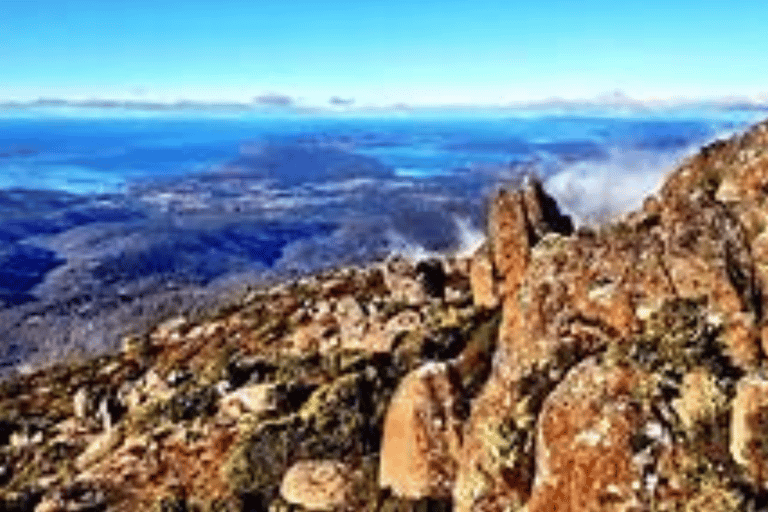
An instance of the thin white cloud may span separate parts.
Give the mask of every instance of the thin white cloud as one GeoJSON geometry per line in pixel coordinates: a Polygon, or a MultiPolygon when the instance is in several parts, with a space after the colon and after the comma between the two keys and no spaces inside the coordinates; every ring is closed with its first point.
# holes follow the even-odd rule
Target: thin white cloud
{"type": "Polygon", "coordinates": [[[227,100],[183,98],[167,99],[148,95],[139,99],[134,95],[129,99],[106,96],[94,98],[71,98],[48,96],[32,99],[0,99],[0,110],[64,107],[90,109],[153,111],[192,111],[196,110],[213,111],[240,111],[274,109],[310,114],[329,112],[338,112],[340,106],[347,112],[416,112],[423,110],[506,112],[511,111],[545,111],[576,112],[583,111],[640,112],[690,110],[768,112],[768,95],[744,96],[733,95],[725,97],[697,99],[683,98],[656,98],[636,99],[619,89],[588,99],[572,99],[556,97],[533,101],[520,101],[494,104],[474,103],[470,101],[452,102],[437,97],[430,103],[424,94],[415,101],[385,101],[360,103],[354,99],[334,95],[325,100],[310,101],[305,98],[276,92],[265,93],[248,100],[227,100]]]}

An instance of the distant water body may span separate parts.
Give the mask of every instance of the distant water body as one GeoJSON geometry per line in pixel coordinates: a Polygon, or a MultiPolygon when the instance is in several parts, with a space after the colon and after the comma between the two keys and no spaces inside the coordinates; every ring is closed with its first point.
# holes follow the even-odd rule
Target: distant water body
{"type": "Polygon", "coordinates": [[[264,144],[279,142],[332,143],[351,152],[372,157],[392,168],[397,175],[412,178],[448,176],[466,167],[531,161],[549,169],[555,164],[602,159],[613,149],[671,153],[702,142],[718,134],[738,129],[755,118],[754,113],[691,112],[684,114],[615,116],[530,114],[525,116],[495,115],[422,115],[378,117],[202,116],[183,115],[108,117],[44,114],[0,117],[0,189],[16,188],[57,190],[79,193],[117,192],[136,180],[179,178],[213,170],[264,144]]]}

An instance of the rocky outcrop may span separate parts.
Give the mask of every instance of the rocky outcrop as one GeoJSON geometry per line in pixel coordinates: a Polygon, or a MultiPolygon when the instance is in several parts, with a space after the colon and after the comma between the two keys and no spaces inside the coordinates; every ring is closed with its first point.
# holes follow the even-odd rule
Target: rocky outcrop
{"type": "MultiPolygon", "coordinates": [[[[679,300],[701,301],[701,307],[717,332],[717,342],[728,362],[740,371],[755,369],[763,357],[760,341],[763,330],[762,291],[757,262],[745,222],[748,210],[732,193],[728,203],[720,202],[710,181],[747,156],[737,156],[732,147],[754,143],[761,126],[743,138],[714,146],[685,163],[669,180],[657,197],[647,199],[644,209],[599,229],[583,229],[568,237],[550,233],[539,237],[535,245],[513,221],[497,224],[496,231],[506,233],[495,255],[505,278],[501,333],[492,376],[474,405],[459,473],[459,482],[472,482],[473,489],[457,489],[457,505],[465,510],[481,507],[483,493],[525,501],[531,488],[530,471],[510,480],[497,466],[496,446],[486,443],[487,424],[505,424],[516,418],[520,402],[530,401],[530,381],[539,381],[539,392],[548,392],[576,360],[610,349],[625,353],[649,332],[650,318],[662,308],[679,300]]],[[[519,218],[524,210],[520,192],[514,200],[499,200],[496,215],[508,219],[519,218]]],[[[748,174],[735,173],[736,190],[751,190],[744,201],[755,202],[756,192],[745,184],[748,174]]],[[[671,352],[669,364],[681,364],[671,352]]]]}
{"type": "Polygon", "coordinates": [[[345,268],[252,291],[241,303],[213,313],[204,322],[175,318],[144,334],[127,338],[123,354],[63,364],[19,377],[0,386],[0,506],[10,510],[76,510],[80,505],[98,510],[330,510],[589,511],[714,511],[761,510],[768,494],[766,434],[768,326],[763,299],[768,283],[768,123],[706,148],[683,163],[641,209],[605,225],[575,229],[538,182],[530,179],[520,191],[500,191],[490,201],[487,242],[470,258],[411,262],[399,257],[365,268],[345,268]]]}
{"type": "Polygon", "coordinates": [[[532,248],[548,233],[570,234],[574,229],[570,218],[561,214],[554,200],[546,194],[539,180],[530,178],[522,190],[514,191],[499,190],[491,202],[488,224],[489,240],[492,252],[494,271],[500,281],[500,295],[507,296],[514,294],[530,261],[532,248]]]}
{"type": "Polygon", "coordinates": [[[0,504],[8,509],[33,510],[38,502],[42,509],[63,510],[89,502],[84,496],[98,495],[97,510],[195,510],[238,511],[300,506],[345,508],[339,497],[348,493],[346,477],[352,475],[354,506],[418,507],[418,503],[446,503],[445,499],[399,497],[378,488],[378,471],[384,419],[391,396],[403,377],[426,363],[435,364],[458,356],[487,316],[472,306],[465,263],[450,261],[413,262],[394,260],[364,268],[345,268],[249,292],[240,304],[213,313],[205,320],[171,319],[148,333],[127,337],[124,352],[102,358],[57,365],[0,385],[0,412],[3,426],[0,453],[0,504]],[[321,488],[313,485],[314,473],[303,466],[311,462],[352,471],[317,471],[329,479],[321,488]],[[68,486],[76,480],[83,492],[76,495],[68,486]]]}

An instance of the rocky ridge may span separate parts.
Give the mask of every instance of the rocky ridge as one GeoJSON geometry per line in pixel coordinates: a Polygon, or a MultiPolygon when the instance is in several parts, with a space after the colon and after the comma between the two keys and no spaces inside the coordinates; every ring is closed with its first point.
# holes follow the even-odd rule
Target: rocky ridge
{"type": "Polygon", "coordinates": [[[145,335],[126,337],[122,352],[90,360],[62,363],[5,381],[0,388],[0,511],[233,511],[344,510],[397,511],[713,511],[768,510],[768,328],[763,297],[768,289],[768,123],[759,124],[740,136],[712,144],[681,164],[642,209],[601,227],[576,229],[534,178],[517,191],[501,191],[490,200],[487,242],[471,257],[411,262],[396,258],[362,268],[345,268],[253,291],[240,303],[212,314],[207,320],[169,319],[145,335]]]}

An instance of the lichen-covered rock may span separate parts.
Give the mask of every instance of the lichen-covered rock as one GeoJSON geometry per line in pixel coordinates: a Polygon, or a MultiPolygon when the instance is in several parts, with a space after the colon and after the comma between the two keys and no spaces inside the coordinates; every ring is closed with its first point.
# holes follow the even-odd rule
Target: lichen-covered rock
{"type": "Polygon", "coordinates": [[[348,464],[333,460],[308,460],[297,462],[288,469],[283,478],[280,489],[282,497],[287,501],[309,510],[323,511],[342,510],[354,510],[359,497],[355,495],[360,477],[348,464]]]}
{"type": "Polygon", "coordinates": [[[625,367],[603,368],[592,358],[574,368],[546,399],[537,420],[536,471],[534,488],[528,507],[528,512],[560,511],[625,510],[641,505],[633,485],[642,479],[642,469],[633,460],[632,437],[641,425],[641,412],[630,397],[639,377],[633,371],[625,367]]]}
{"type": "Polygon", "coordinates": [[[123,433],[116,429],[112,429],[104,432],[95,437],[84,451],[77,458],[75,464],[80,470],[84,470],[100,460],[106,457],[109,453],[120,445],[123,439],[123,433]]]}
{"type": "Polygon", "coordinates": [[[424,304],[428,299],[428,295],[425,290],[422,282],[413,264],[404,258],[400,257],[392,257],[384,263],[383,270],[384,282],[392,298],[396,301],[402,302],[409,305],[416,306],[424,304]]]}
{"type": "Polygon", "coordinates": [[[173,396],[173,391],[166,381],[160,377],[156,371],[150,370],[134,383],[125,387],[123,393],[123,401],[130,410],[135,410],[149,403],[157,402],[161,402],[168,399],[173,396]]]}
{"type": "Polygon", "coordinates": [[[278,410],[280,399],[280,390],[278,385],[271,383],[265,383],[263,384],[255,384],[243,387],[231,392],[220,399],[219,406],[220,411],[225,415],[232,418],[237,418],[247,413],[254,414],[262,414],[278,410]]]}
{"type": "Polygon", "coordinates": [[[380,459],[379,481],[382,488],[391,488],[394,495],[415,499],[430,497],[447,497],[451,495],[461,440],[462,419],[459,415],[460,390],[450,366],[444,363],[428,363],[409,374],[401,381],[390,403],[385,419],[380,459]]]}
{"type": "Polygon", "coordinates": [[[745,467],[751,476],[758,484],[763,485],[768,484],[768,381],[755,375],[745,377],[739,381],[733,401],[731,411],[730,452],[735,461],[745,467]]]}
{"type": "Polygon", "coordinates": [[[731,207],[717,202],[700,190],[700,182],[680,183],[687,191],[663,189],[659,198],[646,202],[646,210],[596,230],[582,229],[570,236],[562,236],[527,225],[530,208],[523,192],[500,194],[492,203],[490,223],[491,240],[494,245],[494,264],[504,283],[502,305],[503,315],[493,369],[486,385],[473,404],[459,469],[459,482],[484,482],[476,492],[464,489],[456,503],[460,510],[469,510],[469,495],[503,497],[508,501],[526,497],[525,477],[517,477],[513,484],[498,466],[495,446],[483,441],[487,424],[505,424],[515,417],[516,406],[526,398],[525,383],[545,371],[551,386],[571,363],[606,349],[607,345],[626,346],[643,330],[645,321],[664,304],[685,300],[701,303],[702,315],[716,320],[717,336],[731,364],[745,372],[755,368],[762,356],[760,341],[763,331],[762,291],[745,227],[731,207]]]}
{"type": "Polygon", "coordinates": [[[352,296],[347,296],[338,301],[335,308],[341,339],[341,345],[345,347],[350,347],[358,344],[365,335],[368,323],[368,319],[366,314],[359,302],[352,296]]]}
{"type": "Polygon", "coordinates": [[[330,383],[316,389],[298,411],[284,417],[244,423],[241,427],[241,439],[228,458],[224,470],[234,490],[265,506],[272,502],[277,496],[282,477],[291,465],[301,460],[332,459],[344,462],[352,461],[379,451],[384,414],[395,382],[372,366],[360,372],[343,375],[330,383]]]}
{"type": "Polygon", "coordinates": [[[693,429],[697,423],[703,422],[715,417],[718,413],[724,409],[727,403],[727,398],[717,384],[715,376],[703,368],[695,368],[683,376],[680,392],[680,396],[671,402],[684,427],[689,430],[693,429]]]}
{"type": "Polygon", "coordinates": [[[391,352],[395,344],[403,334],[418,331],[422,326],[422,318],[420,312],[412,310],[404,310],[388,319],[380,317],[368,318],[360,324],[360,329],[352,332],[342,329],[341,348],[347,350],[357,350],[372,353],[387,353],[391,352]]]}
{"type": "Polygon", "coordinates": [[[338,345],[339,341],[337,336],[335,337],[331,335],[338,327],[336,319],[329,315],[315,319],[309,323],[296,328],[292,336],[292,353],[297,355],[329,350],[332,344],[338,345]]]}
{"type": "Polygon", "coordinates": [[[685,512],[737,512],[745,509],[744,508],[737,490],[714,485],[704,485],[695,496],[692,497],[685,506],[685,512]]]}

